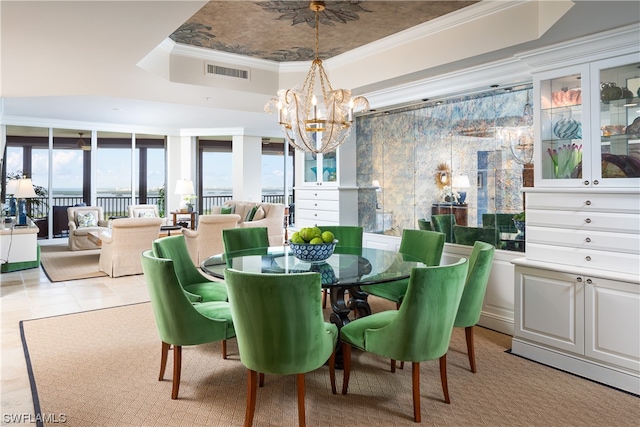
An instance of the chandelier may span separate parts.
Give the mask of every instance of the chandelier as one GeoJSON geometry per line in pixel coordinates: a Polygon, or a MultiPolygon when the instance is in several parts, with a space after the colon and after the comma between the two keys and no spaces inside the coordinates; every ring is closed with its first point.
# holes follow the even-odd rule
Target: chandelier
{"type": "Polygon", "coordinates": [[[333,90],[319,57],[319,13],[325,9],[324,1],[312,1],[309,8],[315,12],[315,58],[301,88],[282,89],[277,92],[278,97],[270,99],[264,107],[265,111],[270,113],[274,106],[278,111],[278,120],[289,144],[300,150],[315,153],[325,153],[336,150],[349,136],[353,119],[354,109],[368,110],[369,106],[367,99],[361,96],[351,99],[351,90],[345,89],[333,90]],[[315,94],[315,79],[319,79],[323,103],[319,103],[315,94]]]}

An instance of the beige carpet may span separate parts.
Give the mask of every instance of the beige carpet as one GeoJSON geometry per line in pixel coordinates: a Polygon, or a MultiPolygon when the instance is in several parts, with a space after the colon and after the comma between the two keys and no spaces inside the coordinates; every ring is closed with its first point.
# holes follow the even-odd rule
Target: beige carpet
{"type": "MultiPolygon", "coordinates": [[[[180,398],[172,402],[170,374],[161,382],[157,381],[160,349],[150,303],[140,304],[21,322],[26,353],[31,370],[38,411],[44,414],[64,414],[68,426],[239,426],[243,424],[246,395],[246,372],[239,360],[235,339],[229,341],[229,359],[222,360],[218,343],[184,348],[180,398]]],[[[463,330],[455,330],[448,358],[448,368],[451,405],[443,403],[437,361],[423,363],[421,379],[422,426],[637,426],[640,419],[640,398],[509,354],[511,337],[479,327],[476,335],[478,374],[469,372],[463,330]]],[[[412,418],[411,369],[398,370],[395,374],[390,374],[388,360],[354,351],[350,392],[347,396],[331,394],[327,366],[307,375],[306,396],[307,426],[416,426],[412,418]]],[[[265,388],[259,388],[254,426],[297,426],[295,377],[267,376],[265,388]]],[[[337,387],[342,387],[342,371],[337,372],[337,387]]],[[[371,301],[375,311],[381,309],[383,303],[371,301]]],[[[170,355],[168,369],[170,373],[173,359],[170,355]]]]}
{"type": "Polygon", "coordinates": [[[46,275],[52,282],[56,282],[106,276],[107,274],[100,271],[98,266],[100,253],[100,249],[77,251],[70,251],[66,245],[50,245],[41,247],[41,264],[46,275]]]}

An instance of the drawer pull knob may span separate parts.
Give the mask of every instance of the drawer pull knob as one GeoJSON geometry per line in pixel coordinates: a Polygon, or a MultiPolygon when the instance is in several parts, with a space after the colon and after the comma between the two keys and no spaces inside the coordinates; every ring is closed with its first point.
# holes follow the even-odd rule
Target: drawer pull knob
{"type": "Polygon", "coordinates": [[[591,223],[591,219],[589,218],[588,218],[584,221],[587,223],[591,223]]]}
{"type": "Polygon", "coordinates": [[[594,180],[593,183],[594,185],[598,185],[599,183],[599,181],[598,180],[594,180]]]}
{"type": "Polygon", "coordinates": [[[319,195],[317,193],[313,193],[315,194],[313,195],[317,197],[319,195]]]}
{"type": "Polygon", "coordinates": [[[587,180],[585,180],[584,183],[584,185],[589,185],[589,181],[587,180]]]}
{"type": "Polygon", "coordinates": [[[577,277],[576,280],[578,282],[582,282],[582,278],[581,277],[577,277]]]}
{"type": "Polygon", "coordinates": [[[317,203],[313,203],[315,204],[313,205],[317,207],[317,203]]]}
{"type": "Polygon", "coordinates": [[[317,214],[314,214],[315,217],[317,217],[317,214]]]}
{"type": "Polygon", "coordinates": [[[591,261],[591,257],[589,256],[587,256],[585,257],[586,261],[591,261]]]}
{"type": "Polygon", "coordinates": [[[586,282],[588,284],[592,284],[592,280],[591,279],[587,279],[586,282]]]}
{"type": "Polygon", "coordinates": [[[585,240],[587,243],[591,242],[591,240],[588,236],[585,240]]]}
{"type": "Polygon", "coordinates": [[[584,203],[588,206],[592,205],[591,204],[591,201],[589,200],[588,200],[584,203]]]}

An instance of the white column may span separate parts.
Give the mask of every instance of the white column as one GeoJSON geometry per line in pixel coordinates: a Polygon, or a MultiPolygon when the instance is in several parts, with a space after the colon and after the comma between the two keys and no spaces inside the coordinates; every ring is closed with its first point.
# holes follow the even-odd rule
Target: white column
{"type": "Polygon", "coordinates": [[[262,138],[258,136],[238,135],[232,136],[232,162],[233,184],[233,200],[261,202],[262,193],[262,175],[261,168],[262,146],[262,138]]]}
{"type": "Polygon", "coordinates": [[[195,159],[196,155],[195,148],[195,137],[185,136],[167,136],[167,167],[166,190],[165,194],[166,200],[166,212],[165,217],[170,212],[178,209],[181,199],[181,195],[175,194],[175,190],[176,184],[179,179],[191,179],[196,187],[195,172],[195,159]]]}

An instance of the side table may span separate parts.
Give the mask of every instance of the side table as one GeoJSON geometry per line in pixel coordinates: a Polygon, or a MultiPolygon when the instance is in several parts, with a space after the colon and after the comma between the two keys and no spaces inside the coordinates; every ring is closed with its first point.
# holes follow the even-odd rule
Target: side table
{"type": "Polygon", "coordinates": [[[178,225],[178,217],[179,215],[184,216],[190,216],[189,223],[190,221],[190,227],[191,231],[196,229],[196,224],[197,212],[183,212],[173,211],[175,212],[170,212],[172,216],[173,223],[174,225],[178,225]]]}

